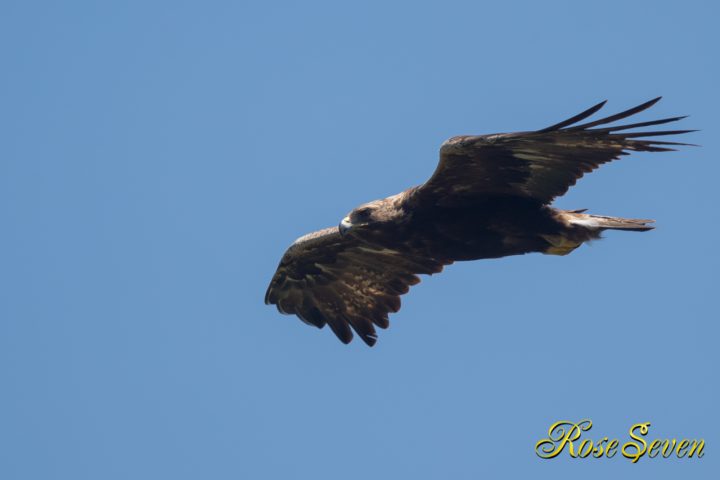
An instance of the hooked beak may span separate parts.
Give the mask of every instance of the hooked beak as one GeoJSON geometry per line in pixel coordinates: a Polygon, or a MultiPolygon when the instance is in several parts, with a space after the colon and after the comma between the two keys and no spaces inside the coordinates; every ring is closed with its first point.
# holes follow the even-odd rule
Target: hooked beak
{"type": "Polygon", "coordinates": [[[342,220],[338,226],[339,232],[341,236],[345,236],[348,231],[352,228],[352,224],[348,216],[342,219],[342,220]]]}

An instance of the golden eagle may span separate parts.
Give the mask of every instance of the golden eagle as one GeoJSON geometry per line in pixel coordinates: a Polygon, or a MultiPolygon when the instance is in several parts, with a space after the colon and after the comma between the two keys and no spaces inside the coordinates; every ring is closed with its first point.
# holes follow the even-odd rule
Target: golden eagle
{"type": "Polygon", "coordinates": [[[388,313],[400,310],[400,297],[421,280],[416,275],[437,273],[452,262],[493,258],[537,252],[564,256],[586,241],[598,238],[604,229],[650,231],[652,220],[622,218],[587,214],[582,210],[560,210],[549,206],[553,199],[562,195],[586,173],[631,151],[663,152],[673,150],[672,146],[688,144],[640,138],[687,133],[694,130],[675,130],[632,132],[626,130],[675,122],[685,116],[616,126],[603,126],[641,112],[659,101],[659,97],[631,109],[598,120],[577,124],[599,110],[607,102],[602,102],[571,118],[541,130],[513,133],[453,137],[441,144],[439,164],[430,179],[423,184],[387,198],[366,203],[354,209],[335,227],[328,228],[300,237],[286,251],[271,281],[265,297],[266,304],[275,304],[281,313],[297,315],[305,323],[321,328],[327,324],[343,343],[350,343],[354,331],[371,347],[377,340],[375,327],[389,327],[388,313]]]}

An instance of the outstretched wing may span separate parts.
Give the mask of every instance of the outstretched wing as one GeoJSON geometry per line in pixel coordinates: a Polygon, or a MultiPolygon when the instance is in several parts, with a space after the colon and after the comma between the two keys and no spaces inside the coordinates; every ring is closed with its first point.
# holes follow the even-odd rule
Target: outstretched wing
{"type": "Polygon", "coordinates": [[[443,205],[455,205],[471,202],[474,197],[492,195],[511,195],[534,199],[544,204],[563,194],[585,174],[632,151],[660,152],[673,150],[672,146],[688,144],[640,138],[687,133],[695,130],[680,130],[625,132],[630,129],[659,125],[676,121],[686,117],[676,117],[611,127],[593,128],[620,120],[645,110],[659,101],[660,97],[611,116],[579,125],[575,125],[599,110],[607,102],[602,102],[567,120],[538,131],[476,136],[452,137],[441,146],[439,163],[432,177],[415,191],[414,200],[443,205]]]}
{"type": "Polygon", "coordinates": [[[306,323],[321,328],[328,324],[338,338],[344,343],[349,343],[353,337],[352,329],[371,347],[377,339],[375,327],[385,328],[389,327],[388,313],[399,311],[401,302],[399,297],[420,281],[416,274],[430,274],[440,272],[444,266],[436,260],[399,253],[395,251],[362,243],[351,235],[341,236],[336,226],[309,234],[299,239],[286,251],[269,285],[265,299],[265,304],[275,304],[281,313],[296,315],[306,323]]]}

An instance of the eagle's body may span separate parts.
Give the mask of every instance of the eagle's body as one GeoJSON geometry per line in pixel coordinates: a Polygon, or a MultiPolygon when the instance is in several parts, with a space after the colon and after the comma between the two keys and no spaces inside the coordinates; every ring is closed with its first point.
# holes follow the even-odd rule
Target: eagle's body
{"type": "MultiPolygon", "coordinates": [[[[394,223],[388,228],[358,233],[361,239],[406,254],[410,253],[440,260],[444,263],[495,258],[534,252],[545,253],[554,253],[555,246],[547,238],[563,238],[577,246],[584,241],[596,237],[596,232],[583,227],[571,224],[569,220],[573,214],[552,208],[534,201],[517,197],[500,196],[483,198],[468,205],[454,206],[442,206],[432,205],[405,216],[403,221],[394,223]]],[[[404,201],[412,191],[402,193],[404,201]]]]}
{"type": "Polygon", "coordinates": [[[568,120],[539,131],[479,136],[452,137],[441,146],[439,167],[426,183],[390,197],[365,204],[353,210],[338,226],[312,233],[298,239],[285,253],[267,291],[266,302],[276,304],[281,313],[294,313],[305,322],[320,328],[327,324],[344,343],[351,341],[353,329],[369,346],[376,342],[375,326],[387,328],[388,313],[400,310],[400,296],[420,280],[416,274],[431,274],[454,262],[494,258],[535,252],[558,255],[568,254],[584,242],[599,237],[602,231],[612,229],[640,231],[649,230],[652,220],[632,219],[585,214],[583,210],[567,211],[549,207],[552,200],[566,192],[583,174],[632,150],[643,151],[667,151],[679,143],[640,139],[636,137],[686,133],[690,130],[617,133],[624,130],[676,121],[683,116],[614,127],[594,128],[637,113],[655,104],[659,98],[615,115],[582,125],[572,126],[602,108],[603,102],[568,120]]]}

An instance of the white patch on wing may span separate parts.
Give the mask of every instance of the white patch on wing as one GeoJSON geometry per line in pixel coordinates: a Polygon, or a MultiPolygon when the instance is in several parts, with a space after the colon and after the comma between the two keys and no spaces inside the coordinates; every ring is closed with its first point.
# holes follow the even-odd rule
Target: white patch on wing
{"type": "Polygon", "coordinates": [[[380,249],[376,249],[364,247],[361,246],[356,248],[358,248],[358,250],[379,254],[398,254],[399,252],[395,250],[384,248],[380,249]]]}
{"type": "Polygon", "coordinates": [[[531,170],[544,170],[548,169],[548,166],[543,164],[537,163],[531,163],[529,166],[531,170]]]}
{"type": "Polygon", "coordinates": [[[453,192],[458,193],[460,193],[464,191],[468,191],[472,190],[473,186],[471,185],[454,185],[452,188],[453,192]]]}
{"type": "Polygon", "coordinates": [[[530,161],[531,162],[535,162],[540,161],[540,162],[548,160],[547,156],[534,154],[514,152],[513,155],[517,158],[524,160],[530,161]]]}
{"type": "Polygon", "coordinates": [[[313,265],[320,270],[326,273],[332,273],[332,271],[328,266],[321,263],[314,262],[313,265]]]}

